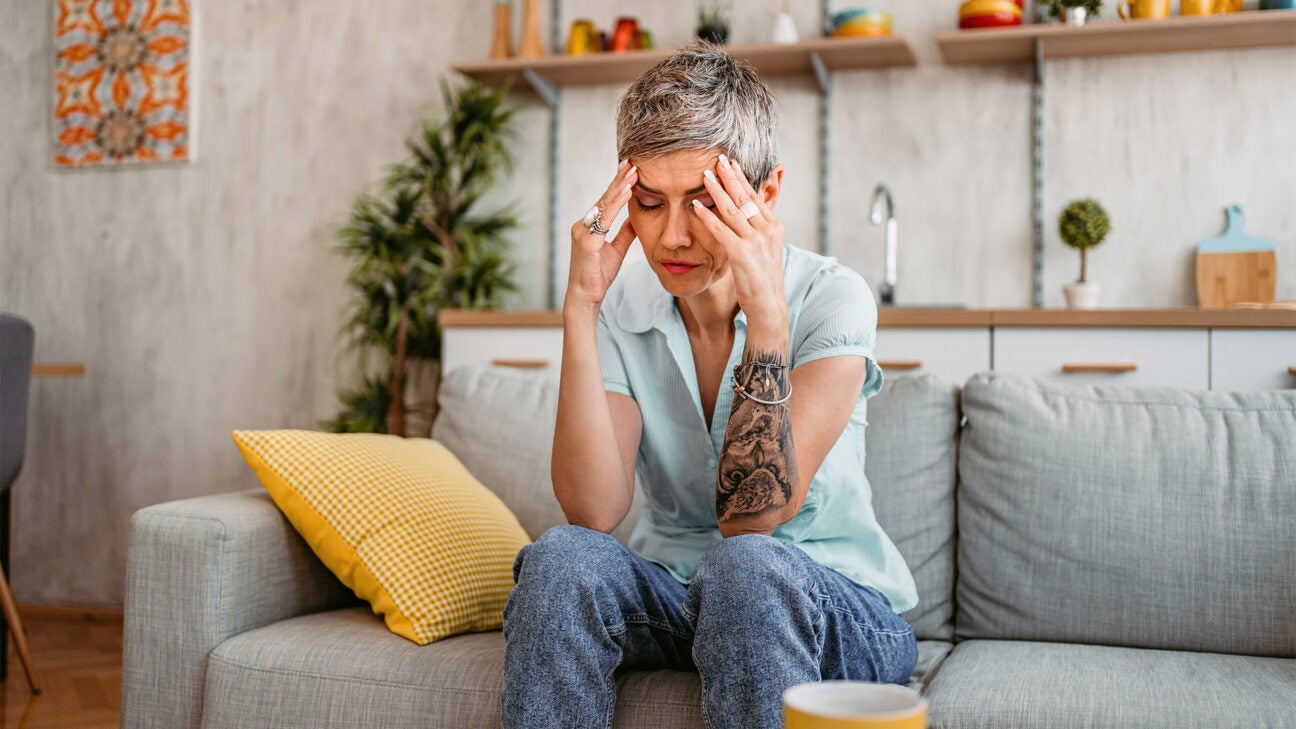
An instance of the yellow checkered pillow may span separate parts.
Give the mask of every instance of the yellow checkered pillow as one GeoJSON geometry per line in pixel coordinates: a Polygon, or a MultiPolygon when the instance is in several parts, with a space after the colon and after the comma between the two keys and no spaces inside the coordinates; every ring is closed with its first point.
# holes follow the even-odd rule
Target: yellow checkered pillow
{"type": "Polygon", "coordinates": [[[272,498],[325,565],[384,618],[390,630],[421,645],[461,632],[499,629],[512,578],[512,561],[529,539],[515,517],[500,499],[476,480],[447,448],[433,440],[372,434],[336,434],[289,430],[233,431],[234,440],[272,498]]]}

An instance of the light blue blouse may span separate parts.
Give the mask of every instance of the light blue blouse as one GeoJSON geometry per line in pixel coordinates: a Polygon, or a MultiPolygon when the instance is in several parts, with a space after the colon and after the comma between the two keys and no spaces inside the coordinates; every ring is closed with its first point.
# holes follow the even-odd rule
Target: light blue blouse
{"type": "MultiPolygon", "coordinates": [[[[674,299],[663,287],[645,260],[626,263],[606,297],[599,314],[598,348],[606,390],[634,397],[642,413],[643,433],[635,467],[647,501],[628,543],[632,550],[667,569],[679,582],[689,582],[703,553],[721,539],[714,505],[717,469],[732,405],[732,367],[740,362],[745,347],[746,319],[741,309],[735,317],[735,337],[710,424],[705,423],[690,342],[674,299]]],[[[816,561],[859,584],[874,587],[887,596],[898,614],[917,605],[917,594],[910,571],[895,546],[879,526],[873,510],[871,488],[864,471],[867,399],[881,388],[883,375],[873,358],[877,313],[871,290],[859,274],[829,258],[787,244],[784,250],[784,276],[790,316],[792,367],[825,357],[845,355],[867,357],[867,377],[847,427],[811,481],[804,506],[794,518],[776,530],[773,536],[798,546],[816,561]]]]}

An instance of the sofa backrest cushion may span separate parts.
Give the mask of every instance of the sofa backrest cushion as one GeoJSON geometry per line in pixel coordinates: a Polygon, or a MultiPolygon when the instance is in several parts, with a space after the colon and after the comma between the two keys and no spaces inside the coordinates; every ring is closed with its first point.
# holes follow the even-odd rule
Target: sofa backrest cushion
{"type": "Polygon", "coordinates": [[[958,386],[927,374],[888,380],[880,392],[868,401],[865,470],[873,491],[874,509],[881,526],[903,555],[914,577],[919,596],[919,605],[902,616],[913,626],[917,637],[923,640],[951,640],[952,634],[955,545],[955,492],[957,437],[961,417],[958,386]]]}
{"type": "Polygon", "coordinates": [[[981,374],[968,381],[963,390],[964,427],[959,460],[957,630],[959,637],[1055,641],[1273,656],[1296,655],[1296,405],[1296,392],[1226,393],[1068,385],[1000,374],[981,374]]]}
{"type": "MultiPolygon", "coordinates": [[[[439,409],[431,437],[447,447],[480,482],[495,492],[513,512],[533,540],[551,527],[568,523],[554,495],[550,475],[551,451],[557,408],[558,381],[546,374],[502,367],[465,366],[444,374],[438,397],[439,409]]],[[[625,543],[637,519],[642,500],[636,488],[636,497],[630,513],[613,534],[625,543]]]]}

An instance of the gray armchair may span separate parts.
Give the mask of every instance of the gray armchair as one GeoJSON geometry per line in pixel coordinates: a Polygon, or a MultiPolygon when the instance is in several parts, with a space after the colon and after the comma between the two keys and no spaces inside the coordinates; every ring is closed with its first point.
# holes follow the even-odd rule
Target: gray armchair
{"type": "MultiPolygon", "coordinates": [[[[0,601],[3,607],[4,620],[13,631],[16,645],[34,694],[39,691],[23,636],[21,624],[7,579],[8,565],[11,488],[22,469],[26,445],[29,392],[34,346],[34,327],[21,317],[0,313],[0,601]]],[[[7,640],[9,631],[0,623],[0,681],[7,676],[7,640]]]]}

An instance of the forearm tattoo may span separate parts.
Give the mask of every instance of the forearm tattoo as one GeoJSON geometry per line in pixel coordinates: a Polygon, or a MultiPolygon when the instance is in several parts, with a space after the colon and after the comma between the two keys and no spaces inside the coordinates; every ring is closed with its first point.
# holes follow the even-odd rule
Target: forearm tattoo
{"type": "MultiPolygon", "coordinates": [[[[758,517],[783,510],[792,503],[794,487],[797,481],[797,466],[793,445],[790,400],[774,405],[759,403],[735,393],[717,478],[716,507],[719,522],[758,517]]],[[[742,386],[748,394],[759,400],[776,401],[782,399],[790,386],[787,356],[776,352],[756,351],[749,347],[744,354],[744,362],[763,362],[782,366],[769,368],[754,366],[740,368],[736,375],[736,384],[742,386]]]]}

